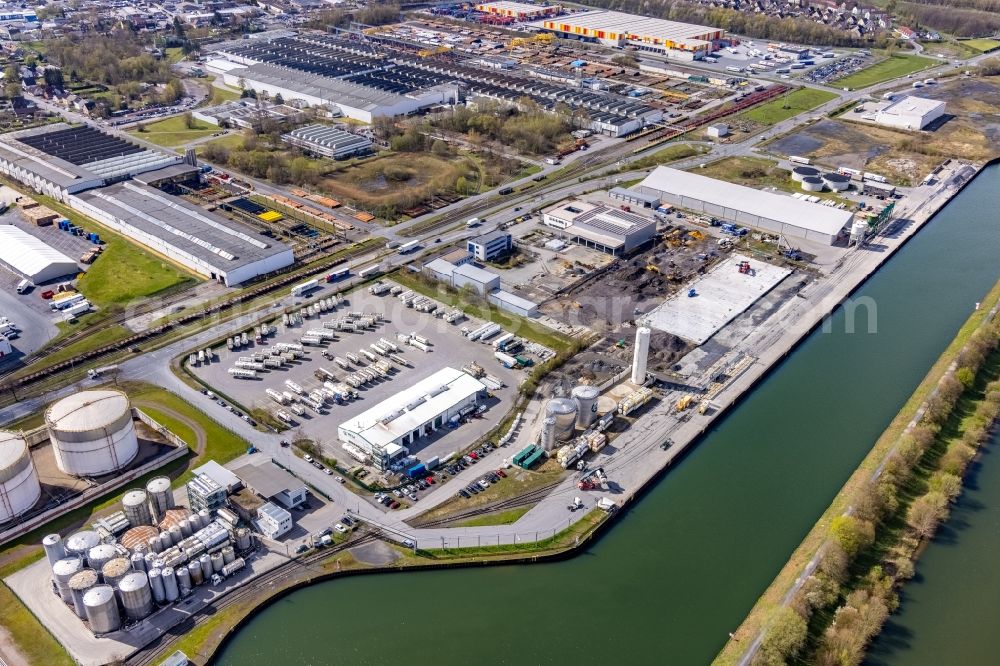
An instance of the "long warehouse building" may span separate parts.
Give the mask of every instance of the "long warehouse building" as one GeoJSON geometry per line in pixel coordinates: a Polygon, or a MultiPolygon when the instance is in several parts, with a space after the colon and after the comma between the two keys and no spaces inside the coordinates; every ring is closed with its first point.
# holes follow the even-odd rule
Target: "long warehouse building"
{"type": "Polygon", "coordinates": [[[48,245],[38,238],[13,225],[2,225],[0,229],[0,261],[15,272],[37,285],[71,274],[76,274],[79,270],[78,264],[67,256],[48,245]]]}
{"type": "Polygon", "coordinates": [[[659,166],[635,187],[639,192],[657,196],[661,202],[702,213],[767,232],[832,245],[850,226],[853,220],[852,212],[805,201],[782,194],[767,192],[667,167],[659,166]]]}
{"type": "Polygon", "coordinates": [[[75,209],[197,273],[229,286],[240,284],[255,277],[290,266],[294,260],[292,249],[272,239],[262,237],[250,228],[205,210],[154,188],[132,182],[126,182],[70,196],[69,204],[75,209]]]}
{"type": "Polygon", "coordinates": [[[675,60],[691,60],[702,57],[715,50],[719,40],[725,39],[726,32],[715,27],[690,24],[606,10],[596,10],[579,12],[545,19],[532,25],[565,38],[593,42],[614,48],[634,47],[639,50],[659,54],[675,60]]]}
{"type": "Polygon", "coordinates": [[[370,456],[374,465],[380,469],[387,469],[396,461],[408,455],[408,447],[425,435],[443,427],[464,408],[475,404],[486,389],[480,381],[461,370],[446,367],[338,426],[338,439],[345,444],[351,444],[370,456]]]}

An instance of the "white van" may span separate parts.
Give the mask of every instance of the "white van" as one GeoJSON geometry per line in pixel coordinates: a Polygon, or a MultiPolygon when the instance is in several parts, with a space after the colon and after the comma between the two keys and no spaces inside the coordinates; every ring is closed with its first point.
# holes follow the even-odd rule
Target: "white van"
{"type": "Polygon", "coordinates": [[[16,290],[18,294],[23,294],[30,290],[34,286],[30,281],[26,279],[22,279],[17,285],[16,290]]]}

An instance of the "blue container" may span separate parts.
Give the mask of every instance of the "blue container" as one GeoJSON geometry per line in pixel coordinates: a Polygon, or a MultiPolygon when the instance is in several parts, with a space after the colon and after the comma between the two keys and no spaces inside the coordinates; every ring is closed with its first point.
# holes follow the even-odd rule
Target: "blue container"
{"type": "Polygon", "coordinates": [[[416,478],[426,476],[427,472],[425,465],[421,463],[412,467],[408,470],[407,475],[411,478],[416,478]]]}

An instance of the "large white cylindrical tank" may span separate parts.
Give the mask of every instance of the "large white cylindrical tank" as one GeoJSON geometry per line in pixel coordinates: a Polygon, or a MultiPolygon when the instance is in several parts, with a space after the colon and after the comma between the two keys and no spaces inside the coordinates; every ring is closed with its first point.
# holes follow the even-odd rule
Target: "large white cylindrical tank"
{"type": "Polygon", "coordinates": [[[193,585],[188,566],[179,566],[175,571],[176,579],[176,583],[178,590],[178,596],[184,596],[192,589],[193,585]]]}
{"type": "Polygon", "coordinates": [[[223,555],[220,550],[211,555],[211,562],[213,573],[220,573],[225,564],[223,555]]]}
{"type": "Polygon", "coordinates": [[[543,449],[547,451],[550,451],[554,449],[556,445],[556,419],[553,417],[546,417],[542,423],[540,438],[540,443],[543,449]]]}
{"type": "Polygon", "coordinates": [[[132,554],[130,559],[131,563],[131,568],[136,571],[147,571],[147,569],[144,554],[143,552],[136,552],[132,554]]]}
{"type": "MultiPolygon", "coordinates": [[[[191,586],[193,587],[202,584],[206,578],[203,568],[199,562],[192,561],[187,567],[188,572],[191,580],[191,586]]],[[[209,566],[209,577],[211,572],[210,565],[209,566]]]]}
{"type": "Polygon", "coordinates": [[[86,614],[85,605],[83,599],[87,591],[99,583],[99,578],[97,572],[92,569],[83,569],[72,576],[68,583],[70,590],[74,609],[77,615],[82,619],[86,619],[86,614]]]}
{"type": "Polygon", "coordinates": [[[118,586],[123,609],[127,618],[134,621],[140,620],[148,616],[153,610],[152,594],[147,575],[142,572],[131,572],[120,580],[118,586]]]}
{"type": "Polygon", "coordinates": [[[57,561],[66,557],[67,555],[64,542],[58,533],[50,534],[43,538],[42,544],[48,561],[51,567],[57,561]]]}
{"type": "Polygon", "coordinates": [[[238,528],[236,531],[236,547],[239,552],[244,552],[252,546],[252,537],[250,531],[246,528],[238,528]]]}
{"type": "Polygon", "coordinates": [[[58,592],[63,601],[68,604],[72,604],[72,597],[69,585],[70,579],[83,568],[82,561],[79,557],[70,556],[57,561],[52,567],[52,577],[58,592]]]}
{"type": "Polygon", "coordinates": [[[125,493],[122,499],[123,512],[132,527],[143,526],[151,526],[153,522],[148,496],[145,490],[139,489],[132,489],[125,493]]]}
{"type": "Polygon", "coordinates": [[[178,580],[175,576],[175,570],[170,567],[166,567],[161,570],[161,578],[164,585],[165,595],[165,599],[169,604],[175,601],[179,598],[178,585],[178,580]]]}
{"type": "Polygon", "coordinates": [[[565,441],[573,437],[575,427],[577,408],[577,404],[573,399],[567,398],[555,398],[549,400],[546,405],[546,416],[555,419],[556,423],[555,430],[555,437],[557,441],[565,441]]]}
{"type": "Polygon", "coordinates": [[[651,331],[648,327],[638,327],[636,334],[631,379],[632,383],[639,385],[643,384],[646,380],[648,356],[650,343],[651,331]]]}
{"type": "Polygon", "coordinates": [[[863,242],[868,229],[867,221],[861,220],[855,220],[852,225],[850,238],[849,241],[849,245],[857,245],[863,242]]]}
{"type": "Polygon", "coordinates": [[[592,422],[596,419],[597,415],[598,400],[600,396],[600,392],[596,387],[587,385],[582,385],[574,388],[571,393],[572,398],[577,402],[577,414],[576,427],[583,430],[589,427],[592,422]]]}
{"type": "Polygon", "coordinates": [[[148,576],[151,590],[155,603],[162,604],[165,600],[165,590],[161,574],[162,570],[155,568],[148,572],[148,576]]]}
{"type": "Polygon", "coordinates": [[[40,482],[31,457],[27,443],[20,435],[6,431],[0,431],[0,524],[19,516],[32,508],[38,500],[41,494],[40,482]]]}
{"type": "Polygon", "coordinates": [[[818,169],[808,166],[797,166],[792,169],[791,174],[792,180],[796,182],[801,182],[806,178],[811,178],[819,176],[820,172],[818,169]]]}
{"type": "Polygon", "coordinates": [[[204,578],[210,578],[213,572],[213,568],[210,554],[205,554],[200,557],[199,562],[202,572],[204,578]]]}
{"type": "Polygon", "coordinates": [[[235,554],[234,550],[232,546],[227,546],[221,550],[223,556],[224,564],[228,564],[235,560],[235,554]]]}
{"type": "Polygon", "coordinates": [[[97,571],[101,571],[105,564],[119,555],[117,549],[112,544],[99,544],[89,550],[87,556],[87,563],[89,567],[97,571]]]}
{"type": "Polygon", "coordinates": [[[156,477],[148,482],[146,486],[146,491],[149,498],[150,507],[154,519],[158,522],[162,520],[167,510],[173,508],[174,502],[170,479],[167,477],[156,477]]]}
{"type": "Polygon", "coordinates": [[[209,512],[207,509],[203,509],[198,512],[199,522],[199,529],[202,529],[208,526],[211,521],[211,517],[209,512]]]}
{"type": "Polygon", "coordinates": [[[113,588],[108,585],[100,585],[92,588],[85,593],[83,600],[87,618],[91,631],[98,635],[116,631],[120,629],[121,623],[120,616],[113,588]]]}
{"type": "Polygon", "coordinates": [[[195,514],[180,522],[179,526],[181,531],[182,537],[186,539],[199,529],[197,525],[199,520],[195,514]]]}
{"type": "Polygon", "coordinates": [[[101,570],[102,575],[105,583],[110,585],[115,586],[131,571],[131,560],[123,557],[116,557],[104,564],[101,570]]]}
{"type": "Polygon", "coordinates": [[[847,176],[835,172],[822,174],[822,179],[825,185],[833,191],[843,191],[849,188],[851,179],[847,176]]]}
{"type": "Polygon", "coordinates": [[[100,537],[94,530],[82,530],[70,536],[65,542],[65,549],[68,556],[75,556],[84,559],[88,556],[89,550],[100,543],[100,537]]]}
{"type": "Polygon", "coordinates": [[[132,419],[131,408],[128,398],[123,392],[112,390],[92,390],[73,394],[51,405],[45,412],[45,418],[58,468],[64,473],[75,476],[97,476],[115,472],[127,466],[138,455],[138,442],[132,419]]]}
{"type": "Polygon", "coordinates": [[[815,192],[822,192],[825,188],[824,181],[818,177],[807,177],[802,179],[800,186],[804,191],[815,192]]]}

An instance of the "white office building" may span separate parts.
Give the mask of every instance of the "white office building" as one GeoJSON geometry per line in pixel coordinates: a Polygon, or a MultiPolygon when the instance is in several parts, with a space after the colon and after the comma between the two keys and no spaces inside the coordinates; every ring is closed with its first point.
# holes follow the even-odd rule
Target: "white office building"
{"type": "Polygon", "coordinates": [[[290,512],[285,509],[278,506],[272,502],[268,502],[257,509],[257,527],[263,535],[272,540],[276,540],[291,530],[293,525],[293,521],[290,512]]]}

